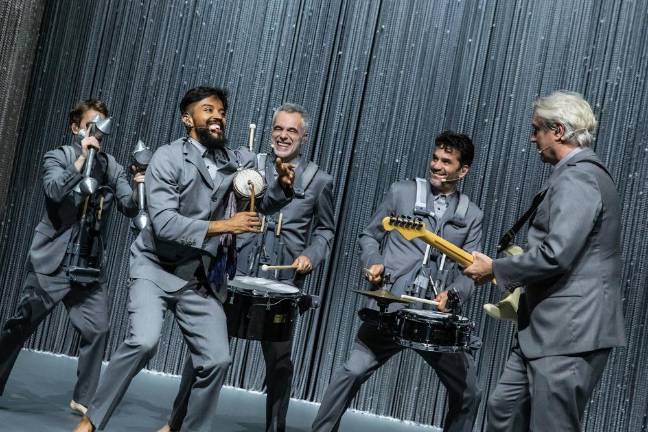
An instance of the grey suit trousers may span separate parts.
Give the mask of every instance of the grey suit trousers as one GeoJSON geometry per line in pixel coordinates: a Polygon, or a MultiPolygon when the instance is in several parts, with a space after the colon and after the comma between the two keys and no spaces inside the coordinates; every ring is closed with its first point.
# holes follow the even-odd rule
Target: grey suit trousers
{"type": "Polygon", "coordinates": [[[108,330],[107,304],[104,286],[97,283],[85,286],[72,285],[62,269],[58,272],[52,276],[38,275],[31,271],[27,274],[24,284],[22,297],[18,305],[16,314],[5,323],[0,333],[0,395],[4,390],[7,380],[24,343],[59,302],[63,302],[67,310],[70,321],[74,327],[81,335],[80,347],[77,371],[77,381],[73,393],[73,400],[86,406],[90,403],[99,382],[101,366],[108,330]]]}
{"type": "MultiPolygon", "coordinates": [[[[261,341],[262,349],[266,366],[266,384],[267,388],[266,407],[266,432],[284,432],[286,428],[286,418],[290,400],[292,379],[294,367],[291,358],[292,341],[280,342],[273,342],[261,341]]],[[[180,387],[173,404],[172,412],[168,423],[173,431],[181,430],[184,424],[184,419],[187,414],[187,406],[192,387],[195,382],[194,371],[192,360],[188,357],[183,368],[180,387]]]]}
{"type": "Polygon", "coordinates": [[[87,415],[98,429],[103,429],[125,393],[132,379],[145,365],[157,348],[166,310],[171,310],[181,330],[189,350],[196,379],[192,387],[187,407],[187,413],[182,430],[196,432],[210,432],[216,429],[215,415],[219,394],[231,361],[229,349],[225,315],[221,303],[211,295],[201,294],[195,288],[197,282],[191,282],[179,291],[170,293],[164,291],[147,279],[134,279],[129,291],[129,305],[130,327],[128,336],[114,354],[105,372],[87,415]]]}
{"type": "Polygon", "coordinates": [[[575,355],[550,356],[533,359],[526,359],[516,346],[510,354],[502,374],[495,389],[489,398],[487,408],[487,431],[492,432],[529,431],[536,432],[549,431],[554,432],[558,431],[562,432],[579,431],[585,408],[596,384],[602,375],[611,349],[603,349],[575,355]]]}
{"type": "MultiPolygon", "coordinates": [[[[328,386],[311,430],[319,432],[338,430],[342,416],[359,390],[361,385],[380,367],[391,357],[401,351],[403,347],[397,344],[389,337],[370,324],[363,323],[358,332],[354,347],[345,364],[336,371],[328,386]]],[[[435,353],[416,350],[435,371],[447,390],[449,409],[444,420],[444,432],[468,432],[472,431],[481,398],[481,390],[477,384],[476,367],[472,354],[467,353],[435,353]]]]}

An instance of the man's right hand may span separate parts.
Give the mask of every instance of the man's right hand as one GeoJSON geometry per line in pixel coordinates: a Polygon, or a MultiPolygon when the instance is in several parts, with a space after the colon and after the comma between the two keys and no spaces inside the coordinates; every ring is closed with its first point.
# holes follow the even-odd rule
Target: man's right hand
{"type": "Polygon", "coordinates": [[[366,269],[365,274],[366,277],[369,282],[374,285],[379,285],[382,281],[382,276],[384,272],[384,265],[380,264],[375,264],[366,269]]]}
{"type": "Polygon", "coordinates": [[[256,212],[238,212],[229,219],[214,221],[210,221],[209,225],[208,234],[213,235],[217,235],[226,233],[239,234],[249,232],[253,232],[257,233],[260,232],[261,222],[256,212]]]}

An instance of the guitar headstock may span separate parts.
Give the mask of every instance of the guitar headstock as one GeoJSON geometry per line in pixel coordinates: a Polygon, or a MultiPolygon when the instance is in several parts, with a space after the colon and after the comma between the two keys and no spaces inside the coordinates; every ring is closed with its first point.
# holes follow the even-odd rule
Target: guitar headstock
{"type": "Polygon", "coordinates": [[[391,231],[395,230],[408,240],[411,240],[415,238],[424,236],[426,230],[422,219],[417,217],[406,216],[400,215],[402,216],[397,216],[385,217],[383,220],[383,228],[387,231],[391,231]]]}

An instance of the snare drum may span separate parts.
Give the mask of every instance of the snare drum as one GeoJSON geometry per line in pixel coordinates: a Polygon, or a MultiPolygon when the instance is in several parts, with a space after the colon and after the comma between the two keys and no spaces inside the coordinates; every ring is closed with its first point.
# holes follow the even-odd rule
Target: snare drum
{"type": "Polygon", "coordinates": [[[267,279],[247,276],[238,276],[229,282],[228,298],[224,305],[227,321],[229,336],[245,339],[278,342],[291,340],[295,321],[298,312],[297,303],[301,295],[300,291],[294,286],[267,279]]]}
{"type": "Polygon", "coordinates": [[[436,311],[409,309],[401,309],[396,314],[394,326],[394,340],[402,346],[424,351],[441,352],[450,352],[465,351],[469,349],[470,337],[475,324],[464,317],[436,311]]]}

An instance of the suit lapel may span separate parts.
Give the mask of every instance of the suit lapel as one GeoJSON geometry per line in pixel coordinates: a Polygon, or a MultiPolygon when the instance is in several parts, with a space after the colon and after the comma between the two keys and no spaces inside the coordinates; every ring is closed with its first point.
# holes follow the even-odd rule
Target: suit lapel
{"type": "Polygon", "coordinates": [[[184,151],[185,161],[186,161],[192,164],[197,168],[203,179],[209,186],[212,190],[214,187],[214,183],[209,173],[205,163],[197,148],[188,140],[185,140],[184,145],[184,151]]]}
{"type": "Polygon", "coordinates": [[[225,150],[229,161],[218,169],[218,173],[214,182],[214,186],[212,194],[213,197],[211,203],[211,212],[213,217],[217,216],[215,213],[217,209],[221,207],[222,202],[228,198],[226,194],[232,184],[232,180],[239,167],[236,155],[230,149],[226,148],[225,150]]]}

